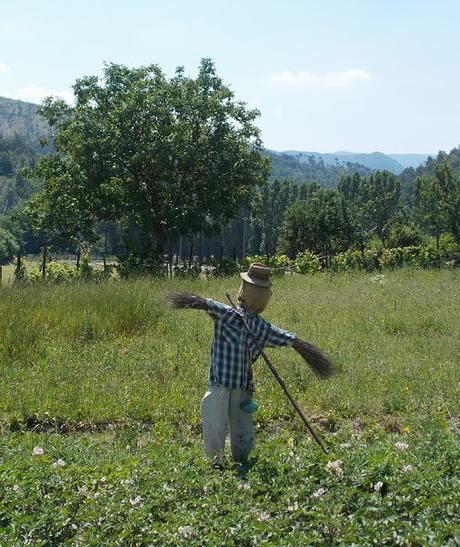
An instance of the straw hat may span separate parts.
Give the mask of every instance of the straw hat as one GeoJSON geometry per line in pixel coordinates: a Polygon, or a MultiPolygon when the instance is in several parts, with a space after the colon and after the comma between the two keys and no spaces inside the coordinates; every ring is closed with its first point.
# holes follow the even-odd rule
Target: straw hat
{"type": "Polygon", "coordinates": [[[240,273],[241,278],[246,282],[260,287],[269,288],[273,285],[269,280],[269,277],[271,272],[270,268],[261,263],[256,262],[249,265],[249,271],[240,273]]]}

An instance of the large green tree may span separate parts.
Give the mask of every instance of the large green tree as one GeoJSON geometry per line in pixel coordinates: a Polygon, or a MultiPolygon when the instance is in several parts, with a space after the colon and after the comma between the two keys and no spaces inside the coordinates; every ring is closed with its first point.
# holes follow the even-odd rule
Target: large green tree
{"type": "Polygon", "coordinates": [[[232,90],[218,77],[212,60],[202,59],[197,78],[186,77],[180,67],[169,80],[157,65],[131,69],[117,64],[106,65],[102,79],[93,76],[80,79],[74,84],[75,105],[70,106],[59,100],[47,99],[40,111],[52,128],[56,153],[42,156],[33,174],[44,180],[44,189],[31,203],[29,210],[37,229],[68,238],[88,238],[99,221],[120,221],[125,228],[126,245],[142,260],[160,255],[168,243],[181,235],[192,235],[199,232],[213,233],[237,215],[241,204],[250,202],[254,194],[265,182],[268,172],[268,161],[262,153],[260,133],[254,122],[259,113],[236,101],[232,90]]]}
{"type": "Polygon", "coordinates": [[[361,206],[365,228],[368,234],[377,236],[385,247],[388,240],[393,219],[398,209],[400,194],[400,183],[393,173],[386,171],[375,171],[370,176],[365,178],[361,186],[359,199],[361,206]]]}
{"type": "Polygon", "coordinates": [[[347,245],[346,226],[345,228],[346,219],[343,215],[343,209],[340,197],[336,191],[316,187],[314,191],[310,187],[310,194],[306,200],[297,201],[287,209],[280,232],[278,250],[293,258],[300,251],[308,250],[328,256],[346,249],[347,245]]]}
{"type": "Polygon", "coordinates": [[[439,247],[439,240],[442,233],[450,231],[459,245],[460,243],[460,176],[453,177],[450,168],[445,164],[435,165],[433,176],[421,176],[416,178],[413,185],[413,194],[412,198],[415,216],[421,226],[429,231],[436,239],[437,247],[439,247]]]}

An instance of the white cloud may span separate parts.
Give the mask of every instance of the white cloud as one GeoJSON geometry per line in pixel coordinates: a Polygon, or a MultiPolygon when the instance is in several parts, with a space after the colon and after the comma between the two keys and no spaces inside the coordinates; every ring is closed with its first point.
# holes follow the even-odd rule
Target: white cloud
{"type": "Polygon", "coordinates": [[[7,65],[1,62],[0,63],[0,74],[4,74],[8,72],[10,72],[11,68],[7,65]]]}
{"type": "Polygon", "coordinates": [[[309,72],[299,72],[295,73],[288,71],[273,74],[269,76],[268,81],[273,84],[286,87],[317,88],[327,88],[348,87],[356,83],[372,80],[372,75],[366,70],[354,68],[339,72],[332,72],[321,74],[317,74],[309,72]]]}
{"type": "Polygon", "coordinates": [[[69,90],[58,90],[40,87],[34,84],[31,84],[18,89],[14,91],[4,91],[1,95],[14,99],[35,103],[41,103],[44,98],[50,96],[62,98],[68,103],[73,103],[73,93],[69,90]]]}

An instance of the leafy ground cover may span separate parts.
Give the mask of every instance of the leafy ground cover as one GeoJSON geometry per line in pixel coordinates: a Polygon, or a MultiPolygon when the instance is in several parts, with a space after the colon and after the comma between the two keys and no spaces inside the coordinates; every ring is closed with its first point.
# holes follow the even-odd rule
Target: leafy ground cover
{"type": "Polygon", "coordinates": [[[238,289],[237,279],[169,282],[152,280],[12,288],[0,290],[0,544],[161,545],[250,545],[254,544],[301,545],[457,545],[460,540],[458,529],[459,498],[458,439],[459,274],[455,271],[400,270],[375,276],[361,273],[276,278],[275,294],[265,317],[324,348],[339,364],[339,374],[325,382],[314,378],[292,350],[273,350],[269,353],[296,398],[318,428],[331,453],[324,457],[303,430],[262,362],[256,366],[257,397],[262,406],[256,416],[257,446],[249,469],[233,469],[229,462],[222,473],[209,468],[202,455],[199,403],[205,389],[212,323],[203,313],[169,311],[164,294],[182,288],[223,300],[224,291],[238,289]]]}
{"type": "Polygon", "coordinates": [[[259,445],[255,453],[256,461],[245,473],[227,466],[223,472],[211,469],[202,458],[200,437],[185,428],[175,429],[166,426],[144,433],[133,428],[103,433],[64,436],[54,434],[10,433],[1,437],[2,461],[0,465],[0,544],[161,545],[337,545],[455,545],[460,539],[454,525],[458,520],[458,438],[442,419],[406,423],[401,433],[390,433],[376,424],[357,430],[345,427],[327,437],[331,455],[323,456],[302,432],[285,427],[259,432],[259,445]]]}

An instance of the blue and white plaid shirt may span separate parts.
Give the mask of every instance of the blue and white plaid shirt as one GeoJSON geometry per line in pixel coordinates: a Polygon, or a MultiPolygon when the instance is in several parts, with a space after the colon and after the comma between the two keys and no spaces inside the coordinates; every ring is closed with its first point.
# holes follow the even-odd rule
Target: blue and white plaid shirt
{"type": "MultiPolygon", "coordinates": [[[[233,308],[211,299],[207,299],[208,313],[214,320],[214,335],[212,343],[211,360],[209,375],[209,384],[216,383],[225,387],[244,390],[253,389],[252,374],[252,365],[260,354],[252,338],[243,327],[241,320],[233,308]]],[[[280,347],[294,344],[295,335],[270,324],[260,316],[253,315],[243,307],[237,308],[243,315],[262,348],[269,347],[280,347]]]]}

